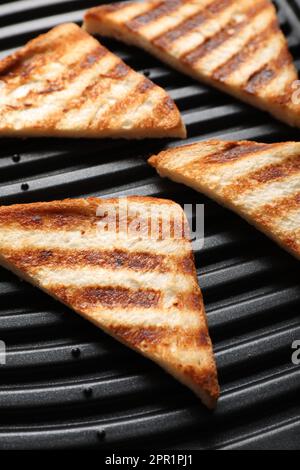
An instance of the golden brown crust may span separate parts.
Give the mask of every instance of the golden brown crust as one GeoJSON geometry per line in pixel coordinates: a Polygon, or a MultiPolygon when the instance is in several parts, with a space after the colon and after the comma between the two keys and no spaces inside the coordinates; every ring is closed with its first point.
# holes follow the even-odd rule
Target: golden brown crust
{"type": "Polygon", "coordinates": [[[18,51],[0,62],[0,94],[1,98],[0,113],[0,135],[36,135],[82,137],[118,137],[133,138],[156,137],[185,137],[186,131],[177,107],[164,90],[134,71],[82,29],[74,24],[64,24],[54,28],[49,32],[34,39],[18,51]],[[166,117],[166,107],[160,104],[170,102],[166,117]]]}

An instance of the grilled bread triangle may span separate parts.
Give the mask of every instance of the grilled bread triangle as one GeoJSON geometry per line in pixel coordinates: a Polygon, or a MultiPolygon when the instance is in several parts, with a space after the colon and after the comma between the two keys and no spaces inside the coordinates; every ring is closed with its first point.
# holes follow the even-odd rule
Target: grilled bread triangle
{"type": "Polygon", "coordinates": [[[247,141],[231,142],[212,140],[170,149],[150,158],[149,163],[156,168],[160,175],[185,184],[205,194],[225,206],[235,211],[295,256],[300,259],[300,143],[290,142],[267,144],[247,141]]]}
{"type": "Polygon", "coordinates": [[[180,71],[205,82],[240,99],[269,112],[277,118],[293,126],[300,126],[300,100],[298,76],[284,36],[279,27],[275,8],[270,0],[146,0],[142,2],[121,2],[90,9],[85,16],[84,28],[90,33],[111,36],[141,47],[180,71]]]}
{"type": "Polygon", "coordinates": [[[177,107],[167,93],[142,75],[133,70],[86,32],[73,23],[61,25],[34,39],[17,51],[0,62],[0,136],[59,136],[63,137],[124,138],[185,137],[186,131],[177,107]]]}
{"type": "Polygon", "coordinates": [[[219,393],[216,368],[201,292],[197,280],[191,245],[187,235],[187,223],[181,207],[171,201],[142,197],[132,197],[127,199],[99,199],[95,198],[4,206],[0,206],[0,264],[62,302],[118,340],[156,362],[180,381],[192,389],[210,409],[215,406],[219,393]]]}

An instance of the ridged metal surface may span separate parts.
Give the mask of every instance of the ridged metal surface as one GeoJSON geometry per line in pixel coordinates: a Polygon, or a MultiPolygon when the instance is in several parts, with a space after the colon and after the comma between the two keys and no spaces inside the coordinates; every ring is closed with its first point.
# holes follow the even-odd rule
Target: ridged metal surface
{"type": "MultiPolygon", "coordinates": [[[[76,141],[59,139],[17,140],[2,139],[0,151],[0,203],[39,201],[67,197],[95,195],[99,196],[140,194],[171,198],[181,203],[205,202],[206,245],[196,256],[199,280],[202,287],[219,370],[222,393],[217,410],[212,414],[205,410],[191,393],[148,361],[114,341],[64,307],[2,269],[0,273],[0,337],[8,346],[7,364],[0,367],[0,448],[60,448],[86,446],[103,448],[133,446],[199,449],[206,448],[285,448],[296,449],[300,447],[300,368],[291,363],[291,343],[300,337],[300,316],[299,263],[237,217],[193,191],[157,177],[155,173],[146,163],[147,156],[175,142],[76,141]]],[[[105,44],[136,69],[145,73],[154,81],[168,90],[182,111],[189,135],[188,142],[215,137],[234,139],[255,139],[268,142],[298,138],[299,132],[274,121],[267,115],[208,88],[166,67],[140,50],[106,39],[105,44]]],[[[102,2],[73,0],[48,0],[44,2],[21,0],[0,5],[0,40],[1,56],[23,44],[27,40],[61,22],[81,20],[84,9],[102,2]]],[[[294,2],[279,1],[279,16],[297,64],[300,68],[300,30],[294,2]]]]}

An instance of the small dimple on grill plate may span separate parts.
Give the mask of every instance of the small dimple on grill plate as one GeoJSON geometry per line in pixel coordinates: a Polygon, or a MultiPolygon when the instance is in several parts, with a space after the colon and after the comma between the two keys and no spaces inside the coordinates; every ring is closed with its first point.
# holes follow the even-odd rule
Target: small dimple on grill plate
{"type": "MultiPolygon", "coordinates": [[[[0,365],[0,449],[90,447],[103,448],[136,445],[146,448],[200,449],[217,448],[299,448],[300,418],[300,369],[291,362],[293,340],[300,339],[300,306],[299,263],[239,218],[192,190],[159,178],[145,162],[148,156],[175,142],[157,141],[138,142],[69,140],[65,139],[2,139],[0,154],[0,201],[5,204],[94,195],[101,196],[149,195],[170,198],[182,204],[190,202],[205,203],[206,244],[196,255],[197,270],[204,297],[219,370],[222,394],[216,412],[210,414],[190,392],[150,362],[124,347],[61,305],[0,268],[0,339],[7,343],[7,365],[0,365]]],[[[140,50],[106,39],[105,44],[136,69],[150,76],[151,80],[166,88],[177,102],[188,128],[188,142],[215,137],[230,139],[254,139],[268,142],[298,139],[299,131],[280,124],[265,114],[177,73],[140,50]]],[[[102,2],[77,0],[49,0],[45,3],[32,0],[20,1],[0,5],[0,45],[2,57],[39,33],[43,32],[60,22],[82,20],[83,10],[102,2]]],[[[299,23],[291,4],[278,0],[280,21],[300,69],[300,48],[299,23]]]]}

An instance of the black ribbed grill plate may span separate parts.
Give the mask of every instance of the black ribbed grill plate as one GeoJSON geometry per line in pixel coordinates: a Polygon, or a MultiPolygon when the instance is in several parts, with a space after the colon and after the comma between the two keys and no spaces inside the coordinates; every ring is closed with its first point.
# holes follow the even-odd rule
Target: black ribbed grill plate
{"type": "MultiPolygon", "coordinates": [[[[196,253],[197,268],[203,292],[219,370],[222,394],[215,414],[208,413],[192,394],[161,371],[158,367],[108,337],[61,305],[4,270],[0,269],[0,338],[7,343],[7,364],[0,367],[0,448],[61,448],[86,446],[103,448],[132,446],[199,449],[208,448],[285,448],[296,449],[300,447],[300,368],[291,363],[292,342],[300,338],[300,317],[299,263],[237,217],[192,190],[159,178],[146,163],[147,156],[175,142],[157,141],[142,142],[30,139],[26,140],[2,139],[0,153],[0,189],[1,203],[25,202],[94,195],[100,196],[137,194],[171,198],[180,203],[205,202],[206,243],[204,249],[196,253]]],[[[105,44],[136,69],[147,73],[153,81],[166,88],[177,102],[188,128],[189,141],[214,137],[232,139],[253,139],[269,142],[298,138],[299,132],[272,120],[269,116],[177,73],[140,50],[105,39],[105,44]]],[[[43,32],[60,22],[81,20],[84,9],[102,2],[77,0],[50,0],[39,2],[32,0],[19,0],[0,5],[0,48],[3,56],[39,33],[43,32]]],[[[281,22],[297,64],[300,69],[300,30],[297,15],[300,11],[296,1],[288,3],[283,0],[277,2],[281,22]]]]}

